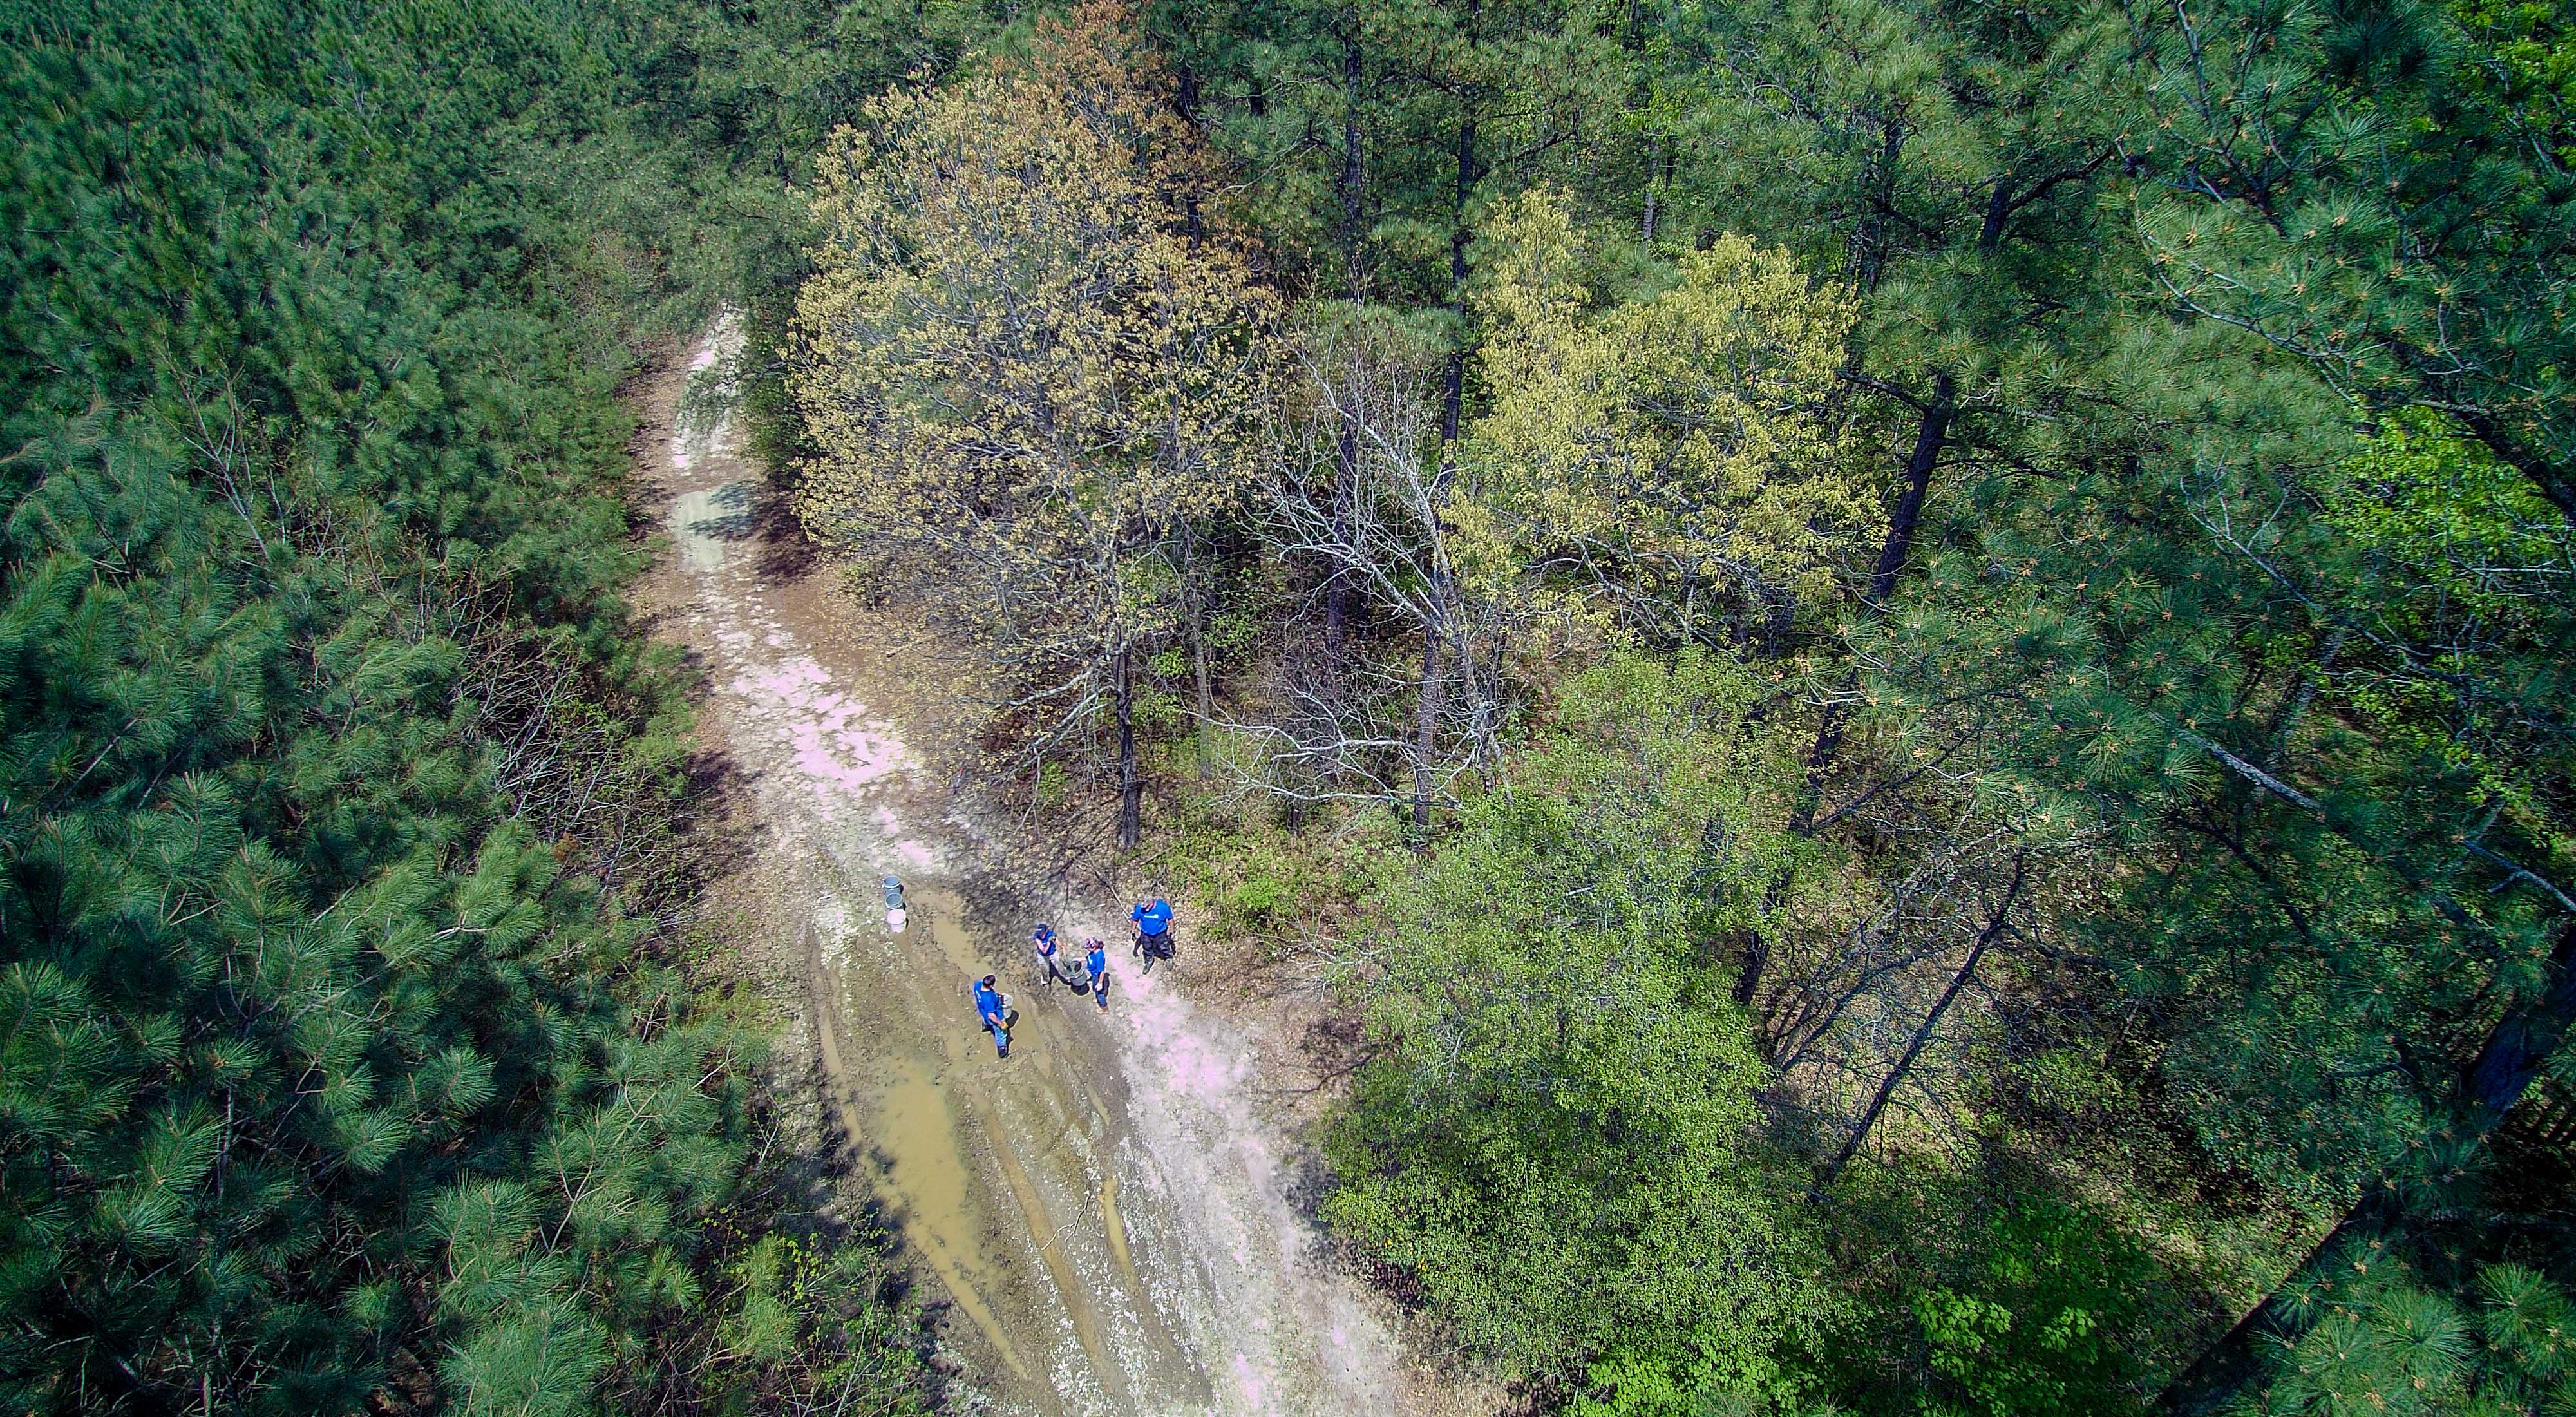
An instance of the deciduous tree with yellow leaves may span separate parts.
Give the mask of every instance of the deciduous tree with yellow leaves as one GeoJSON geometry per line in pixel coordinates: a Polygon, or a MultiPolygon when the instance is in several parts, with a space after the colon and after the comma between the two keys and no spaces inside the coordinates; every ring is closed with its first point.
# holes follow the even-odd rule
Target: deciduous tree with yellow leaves
{"type": "Polygon", "coordinates": [[[1096,2],[1036,25],[1029,50],[940,90],[895,92],[870,105],[868,132],[845,130],[820,163],[816,211],[827,234],[798,305],[793,390],[817,450],[805,469],[799,512],[814,534],[902,572],[949,606],[985,650],[984,694],[1031,763],[1067,745],[1115,732],[1122,844],[1140,832],[1141,784],[1135,743],[1138,660],[1177,627],[1178,581],[1169,556],[1178,528],[1228,506],[1253,473],[1252,422],[1275,358],[1276,299],[1254,279],[1251,244],[1207,200],[1216,169],[1166,97],[1173,81],[1124,6],[1096,2]]]}
{"type": "Polygon", "coordinates": [[[1472,500],[1490,537],[1513,550],[1503,563],[1607,600],[1618,618],[1684,637],[1709,636],[1774,649],[1800,606],[1826,597],[1838,566],[1873,543],[1884,516],[1838,421],[1834,393],[1857,308],[1848,291],[1805,275],[1792,254],[1730,235],[1680,257],[1663,292],[1594,313],[1584,239],[1561,198],[1541,189],[1506,202],[1484,230],[1486,282],[1480,301],[1490,333],[1480,359],[1493,404],[1471,431],[1472,500]]]}

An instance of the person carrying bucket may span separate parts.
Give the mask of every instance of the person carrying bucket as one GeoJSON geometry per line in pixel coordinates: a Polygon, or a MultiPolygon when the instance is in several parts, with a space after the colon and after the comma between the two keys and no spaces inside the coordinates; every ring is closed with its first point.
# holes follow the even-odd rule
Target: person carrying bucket
{"type": "Polygon", "coordinates": [[[1173,919],[1173,908],[1163,899],[1157,898],[1147,902],[1139,902],[1131,910],[1131,918],[1135,931],[1132,953],[1142,959],[1144,972],[1149,972],[1155,960],[1170,960],[1174,954],[1171,930],[1173,919]]]}
{"type": "Polygon", "coordinates": [[[1009,1023],[1006,998],[996,989],[996,976],[989,974],[974,983],[971,993],[981,1026],[991,1033],[995,1041],[998,1058],[1007,1058],[1009,1046],[1009,1023]]]}
{"type": "Polygon", "coordinates": [[[1068,974],[1061,961],[1061,952],[1056,935],[1049,924],[1041,922],[1032,933],[1032,945],[1041,968],[1050,979],[1077,992],[1085,992],[1085,983],[1068,974]]]}

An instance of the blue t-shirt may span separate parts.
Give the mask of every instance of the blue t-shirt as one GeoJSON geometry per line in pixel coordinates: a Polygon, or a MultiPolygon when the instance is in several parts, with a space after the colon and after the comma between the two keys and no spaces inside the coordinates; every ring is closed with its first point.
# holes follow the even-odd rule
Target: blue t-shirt
{"type": "Polygon", "coordinates": [[[1131,920],[1135,922],[1140,932],[1149,936],[1159,936],[1168,929],[1173,918],[1172,908],[1164,901],[1156,898],[1150,906],[1140,904],[1131,909],[1131,920]]]}
{"type": "Polygon", "coordinates": [[[979,1019],[983,1020],[1002,1017],[1003,1003],[997,992],[978,981],[973,985],[972,992],[979,1019]]]}
{"type": "Polygon", "coordinates": [[[1096,978],[1105,974],[1106,964],[1105,948],[1095,947],[1085,956],[1085,968],[1096,978]]]}

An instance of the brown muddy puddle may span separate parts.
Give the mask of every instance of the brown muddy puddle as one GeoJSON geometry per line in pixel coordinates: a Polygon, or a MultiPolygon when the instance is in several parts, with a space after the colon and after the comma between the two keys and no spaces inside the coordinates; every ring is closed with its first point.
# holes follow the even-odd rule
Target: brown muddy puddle
{"type": "Polygon", "coordinates": [[[849,1093],[868,1176],[912,1251],[925,1263],[990,1352],[1025,1390],[1015,1395],[1036,1409],[1070,1412],[1179,1412],[1208,1408],[1214,1391],[1169,1331],[1162,1295],[1144,1277],[1117,1203],[1123,1180],[1108,1144],[1116,1134],[1118,1062],[1098,1035],[1115,1020],[989,942],[1023,932],[998,924],[981,928],[956,888],[917,875],[906,882],[910,918],[899,935],[871,916],[854,921],[825,966],[839,977],[839,1086],[849,1093]],[[990,971],[1012,1007],[1011,1055],[998,1059],[969,1002],[969,982],[990,971]]]}

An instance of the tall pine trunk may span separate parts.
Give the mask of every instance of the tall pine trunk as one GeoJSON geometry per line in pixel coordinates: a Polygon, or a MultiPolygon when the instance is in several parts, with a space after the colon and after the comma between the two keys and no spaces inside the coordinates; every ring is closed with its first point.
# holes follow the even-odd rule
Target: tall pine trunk
{"type": "Polygon", "coordinates": [[[1661,164],[1662,136],[1658,134],[1649,137],[1646,161],[1647,179],[1645,185],[1641,226],[1641,242],[1651,248],[1655,238],[1659,215],[1658,204],[1657,174],[1661,164]]]}
{"type": "MultiPolygon", "coordinates": [[[[1451,248],[1452,305],[1458,324],[1444,372],[1439,470],[1430,507],[1435,542],[1444,535],[1443,508],[1453,479],[1463,393],[1463,371],[1468,349],[1466,317],[1467,248],[1469,241],[1467,207],[1476,178],[1476,126],[1471,95],[1462,95],[1457,141],[1451,248]]],[[[1439,567],[1439,550],[1434,545],[1430,611],[1423,619],[1422,673],[1418,691],[1418,718],[1415,751],[1413,820],[1417,830],[1427,831],[1430,820],[1432,769],[1445,684],[1441,661],[1441,640],[1453,618],[1448,612],[1448,576],[1439,567]]]]}
{"type": "MultiPolygon", "coordinates": [[[[1932,399],[1922,408],[1898,501],[1891,511],[1889,526],[1859,611],[1865,624],[1882,616],[1911,548],[1954,411],[1955,381],[1949,373],[1936,376],[1932,399]]],[[[1787,828],[1793,836],[1806,837],[1812,833],[1826,775],[1839,751],[1853,693],[1858,689],[1856,675],[1846,683],[1846,692],[1826,704],[1809,750],[1787,828]]],[[[1761,925],[1755,927],[1741,961],[1733,997],[1750,1007],[1773,951],[1761,925]]],[[[1788,868],[1784,866],[1765,894],[1764,919],[1785,896],[1788,868]]]]}
{"type": "Polygon", "coordinates": [[[1194,615],[1190,627],[1197,712],[1197,774],[1202,781],[1212,778],[1215,752],[1210,675],[1203,624],[1194,615]]]}
{"type": "Polygon", "coordinates": [[[1132,649],[1123,643],[1113,656],[1120,792],[1120,819],[1118,842],[1121,847],[1132,848],[1139,843],[1141,835],[1141,782],[1136,755],[1133,708],[1132,649]]]}
{"type": "MultiPolygon", "coordinates": [[[[1906,562],[1941,454],[1950,442],[1950,425],[1956,414],[1956,380],[1951,372],[1936,373],[1930,398],[1920,404],[1916,435],[1906,463],[1905,479],[1860,608],[1863,624],[1881,619],[1906,562]]],[[[1806,761],[1804,784],[1790,830],[1802,836],[1810,830],[1822,779],[1839,750],[1850,695],[1846,694],[1828,704],[1806,761]]],[[[1992,187],[1976,247],[1979,257],[1991,257],[2000,247],[2006,221],[2013,209],[2011,178],[1999,176],[1992,187]]],[[[1902,129],[1889,126],[1883,163],[1891,180],[1902,129]]]]}
{"type": "MultiPolygon", "coordinates": [[[[1910,553],[1931,483],[1957,413],[1955,376],[1946,370],[1935,376],[1930,398],[1919,405],[1918,424],[1898,501],[1891,511],[1888,530],[1860,609],[1864,624],[1882,617],[1910,553]]],[[[1856,671],[1847,681],[1846,692],[1826,704],[1807,758],[1789,826],[1792,836],[1811,835],[1825,778],[1839,752],[1857,677],[1856,671]]],[[[1975,249],[1982,259],[1999,252],[2007,224],[2015,208],[2013,179],[2008,174],[1993,181],[1975,249]]],[[[1757,925],[1741,963],[1735,995],[1748,1002],[1756,995],[1771,952],[1757,925]]],[[[1891,186],[1903,135],[1901,125],[1886,127],[1880,178],[1891,186]]],[[[1879,258],[1864,249],[1861,262],[1864,288],[1875,284],[1882,268],[1879,258]]],[[[1785,889],[1785,878],[1766,893],[1766,901],[1777,900],[1785,889]]],[[[1884,236],[1873,236],[1869,244],[1873,251],[1884,236]]]]}
{"type": "MultiPolygon", "coordinates": [[[[1450,244],[1451,304],[1457,327],[1444,372],[1441,432],[1444,467],[1459,433],[1463,392],[1463,373],[1471,343],[1468,326],[1467,295],[1468,264],[1466,254],[1471,238],[1466,213],[1477,177],[1475,97],[1472,89],[1461,93],[1461,113],[1457,132],[1452,234],[1450,244]]],[[[1469,11],[1471,21],[1475,13],[1472,4],[1469,11]]]]}
{"type": "Polygon", "coordinates": [[[1346,562],[1353,549],[1355,500],[1357,495],[1357,414],[1351,398],[1344,397],[1335,447],[1335,478],[1332,494],[1333,560],[1326,586],[1325,642],[1329,663],[1338,670],[1350,628],[1354,592],[1346,562]]]}
{"type": "Polygon", "coordinates": [[[1197,574],[1196,535],[1185,527],[1183,589],[1187,628],[1190,640],[1196,707],[1197,776],[1203,781],[1212,777],[1215,752],[1210,672],[1206,647],[1206,618],[1212,596],[1206,592],[1204,578],[1197,574]]]}
{"type": "MultiPolygon", "coordinates": [[[[2502,1125],[2548,1057],[2562,1044],[2576,1018],[2576,918],[2561,922],[2542,991],[2506,1012],[2456,1079],[2452,1104],[2445,1109],[2444,1136],[2474,1136],[2481,1145],[2502,1125]]],[[[2163,1391],[2159,1406],[2175,1414],[2215,1413],[2258,1375],[2263,1338],[2285,1328],[2291,1296],[2350,1245],[2388,1238],[2406,1218],[2401,1196],[2387,1184],[2367,1187],[2348,1212],[2263,1301],[2247,1312],[2163,1391]]]]}
{"type": "Polygon", "coordinates": [[[1445,683],[1441,668],[1442,625],[1438,616],[1426,616],[1423,627],[1422,669],[1418,701],[1418,716],[1413,768],[1413,821],[1417,830],[1427,830],[1430,820],[1434,756],[1438,721],[1445,683]]]}
{"type": "MultiPolygon", "coordinates": [[[[1364,75],[1363,53],[1355,31],[1344,40],[1343,81],[1345,103],[1342,164],[1335,180],[1341,207],[1341,240],[1347,298],[1356,313],[1364,291],[1362,268],[1365,164],[1360,102],[1364,75]]],[[[1342,560],[1352,536],[1351,520],[1357,480],[1357,409],[1344,399],[1335,446],[1334,527],[1337,559],[1328,574],[1325,597],[1325,642],[1328,661],[1338,668],[1349,631],[1355,593],[1342,560]]]]}
{"type": "MultiPolygon", "coordinates": [[[[1955,412],[1955,379],[1945,372],[1936,376],[1931,400],[1922,408],[1901,494],[1891,513],[1887,533],[1861,606],[1862,623],[1871,623],[1883,617],[1921,521],[1922,510],[1955,412]]],[[[1805,765],[1804,779],[1790,830],[1804,836],[1812,827],[1813,815],[1821,800],[1822,780],[1838,754],[1849,711],[1849,692],[1827,703],[1805,765]]]]}

